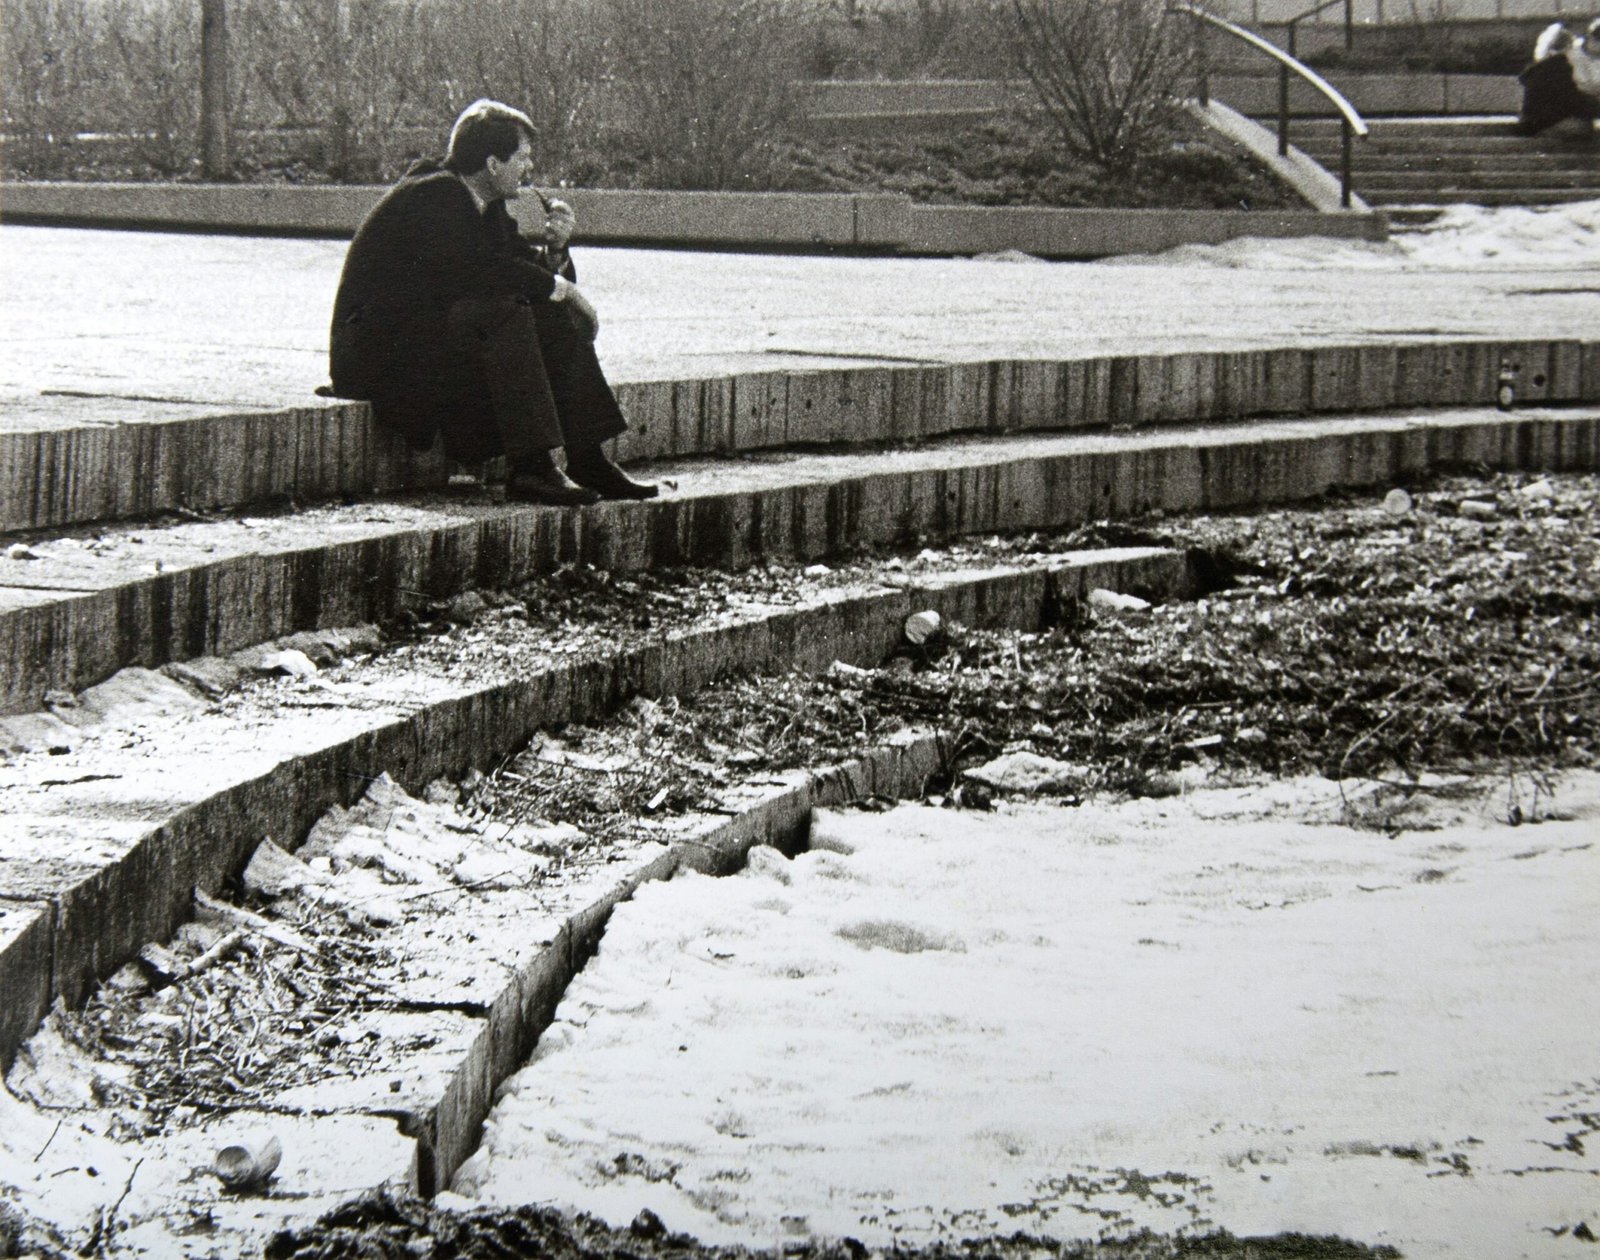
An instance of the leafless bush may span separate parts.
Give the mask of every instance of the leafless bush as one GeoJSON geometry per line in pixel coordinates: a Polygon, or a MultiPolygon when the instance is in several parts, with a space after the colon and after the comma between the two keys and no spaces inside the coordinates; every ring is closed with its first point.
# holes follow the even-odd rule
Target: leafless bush
{"type": "Polygon", "coordinates": [[[1194,33],[1189,19],[1167,18],[1165,0],[994,0],[995,30],[1009,49],[1020,74],[1032,83],[1042,110],[1071,154],[1105,164],[1129,160],[1164,134],[1192,65],[1194,33]]]}
{"type": "Polygon", "coordinates": [[[147,4],[140,0],[126,0],[107,8],[106,45],[112,73],[109,96],[113,117],[101,122],[101,127],[131,134],[133,152],[157,171],[169,175],[187,168],[197,152],[199,117],[199,9],[189,5],[147,4]]]}
{"type": "Polygon", "coordinates": [[[311,130],[320,134],[320,166],[339,179],[380,179],[390,174],[396,148],[404,143],[403,125],[407,120],[448,128],[439,118],[446,93],[435,47],[441,28],[454,16],[419,0],[236,0],[230,19],[235,71],[275,109],[274,126],[311,130]]]}
{"type": "Polygon", "coordinates": [[[734,189],[765,169],[782,128],[795,116],[799,102],[796,78],[806,15],[790,0],[609,0],[607,7],[613,92],[622,108],[621,127],[641,155],[641,177],[655,187],[670,188],[734,189]]]}
{"type": "Polygon", "coordinates": [[[7,0],[0,8],[0,76],[9,165],[34,175],[51,176],[69,169],[75,136],[93,124],[103,87],[103,72],[96,55],[103,37],[104,22],[77,0],[7,0]]]}
{"type": "Polygon", "coordinates": [[[483,95],[505,101],[529,113],[539,133],[538,160],[556,170],[589,131],[587,115],[603,73],[602,49],[591,28],[593,7],[582,0],[481,0],[461,5],[445,39],[447,91],[455,109],[483,95]]]}

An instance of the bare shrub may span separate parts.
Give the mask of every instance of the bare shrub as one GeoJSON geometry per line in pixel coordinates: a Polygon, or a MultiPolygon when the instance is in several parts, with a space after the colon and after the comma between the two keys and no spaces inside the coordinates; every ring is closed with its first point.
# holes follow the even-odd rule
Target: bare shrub
{"type": "Polygon", "coordinates": [[[130,134],[132,152],[161,174],[175,174],[190,166],[198,147],[199,105],[199,13],[194,6],[126,0],[106,8],[106,51],[112,70],[111,111],[115,117],[101,125],[130,134]]]}
{"type": "Polygon", "coordinates": [[[70,169],[75,137],[93,125],[104,86],[104,72],[96,58],[104,23],[79,0],[7,0],[0,8],[0,92],[0,104],[8,137],[8,165],[36,176],[60,175],[70,169]]]}
{"type": "Polygon", "coordinates": [[[1193,64],[1194,32],[1191,20],[1167,16],[1165,0],[994,0],[995,28],[1010,52],[1019,73],[1031,82],[1041,109],[1071,154],[1105,164],[1129,160],[1156,146],[1168,130],[1193,64]]]}
{"type": "Polygon", "coordinates": [[[558,170],[574,149],[583,145],[589,132],[587,116],[603,74],[602,50],[591,29],[593,6],[579,0],[479,0],[461,5],[449,31],[440,36],[446,42],[446,88],[451,106],[440,111],[449,115],[475,98],[486,96],[505,101],[528,113],[539,132],[538,159],[558,170]]]}
{"type": "Polygon", "coordinates": [[[796,82],[806,14],[790,0],[608,0],[611,88],[620,109],[620,129],[639,154],[639,177],[652,186],[664,188],[734,189],[760,177],[770,166],[782,131],[797,113],[800,98],[796,82]]]}
{"type": "Polygon", "coordinates": [[[452,16],[420,0],[237,0],[230,16],[235,71],[274,107],[273,126],[312,131],[317,137],[317,163],[336,179],[377,180],[392,174],[397,151],[406,144],[406,121],[441,124],[429,109],[437,110],[445,94],[434,46],[441,28],[452,16]]]}

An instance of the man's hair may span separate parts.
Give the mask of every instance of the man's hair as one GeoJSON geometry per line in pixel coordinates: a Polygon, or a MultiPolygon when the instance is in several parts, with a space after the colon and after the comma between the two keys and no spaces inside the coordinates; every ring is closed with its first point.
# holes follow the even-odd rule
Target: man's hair
{"type": "Polygon", "coordinates": [[[472,175],[484,169],[489,156],[493,155],[503,161],[509,159],[525,135],[531,145],[535,139],[534,125],[528,115],[502,103],[484,97],[467,106],[457,118],[450,135],[446,165],[458,175],[472,175]]]}

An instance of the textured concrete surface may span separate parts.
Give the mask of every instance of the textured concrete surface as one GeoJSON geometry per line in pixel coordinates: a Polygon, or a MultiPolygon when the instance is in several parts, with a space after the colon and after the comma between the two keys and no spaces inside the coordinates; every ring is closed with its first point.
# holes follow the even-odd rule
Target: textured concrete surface
{"type": "MultiPolygon", "coordinates": [[[[580,278],[601,314],[600,355],[614,381],[644,381],[831,366],[921,364],[1355,343],[1423,342],[1480,337],[1559,339],[1583,336],[1600,324],[1595,271],[1334,269],[1276,270],[1028,262],[782,256],[593,248],[578,251],[580,278]]],[[[127,233],[0,226],[5,299],[0,304],[0,409],[7,429],[137,422],[201,414],[308,406],[326,378],[327,321],[345,248],[344,242],[127,233]]]]}
{"type": "MultiPolygon", "coordinates": [[[[1095,257],[1155,250],[1185,243],[1214,243],[1247,235],[1385,238],[1387,221],[1377,216],[1327,215],[1309,210],[1244,212],[1246,208],[1188,211],[1144,211],[916,205],[905,195],[705,192],[581,189],[563,191],[578,213],[585,242],[710,248],[858,249],[894,253],[970,254],[1011,247],[1048,257],[1095,257]]],[[[350,235],[383,188],[111,183],[86,184],[17,182],[0,189],[0,209],[8,223],[350,235]]],[[[543,216],[531,198],[519,206],[523,217],[543,216]]]]}
{"type": "Polygon", "coordinates": [[[1234,508],[1305,499],[1337,486],[1385,486],[1445,465],[1558,470],[1600,467],[1600,408],[1570,410],[1467,410],[1130,430],[1114,434],[1059,433],[959,439],[874,453],[773,453],[760,460],[671,462],[654,470],[669,486],[661,499],[569,510],[437,503],[361,503],[278,516],[122,529],[31,544],[20,559],[0,555],[0,648],[11,663],[0,687],[0,713],[36,709],[49,689],[80,689],[127,665],[150,666],[241,648],[292,631],[388,620],[424,597],[445,598],[463,589],[503,587],[574,561],[617,572],[685,564],[740,567],[765,557],[820,558],[860,546],[897,545],[998,531],[1047,529],[1148,511],[1234,508]]]}

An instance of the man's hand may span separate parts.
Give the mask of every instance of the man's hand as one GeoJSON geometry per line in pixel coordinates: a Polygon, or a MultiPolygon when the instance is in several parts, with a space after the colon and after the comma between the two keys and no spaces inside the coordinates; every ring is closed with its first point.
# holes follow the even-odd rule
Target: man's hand
{"type": "Polygon", "coordinates": [[[551,199],[545,220],[544,239],[549,246],[555,249],[565,249],[576,226],[575,213],[570,205],[558,199],[551,199]]]}
{"type": "Polygon", "coordinates": [[[599,325],[598,316],[593,306],[585,296],[577,287],[573,286],[568,291],[563,303],[571,313],[575,327],[591,342],[596,339],[599,325]]]}

